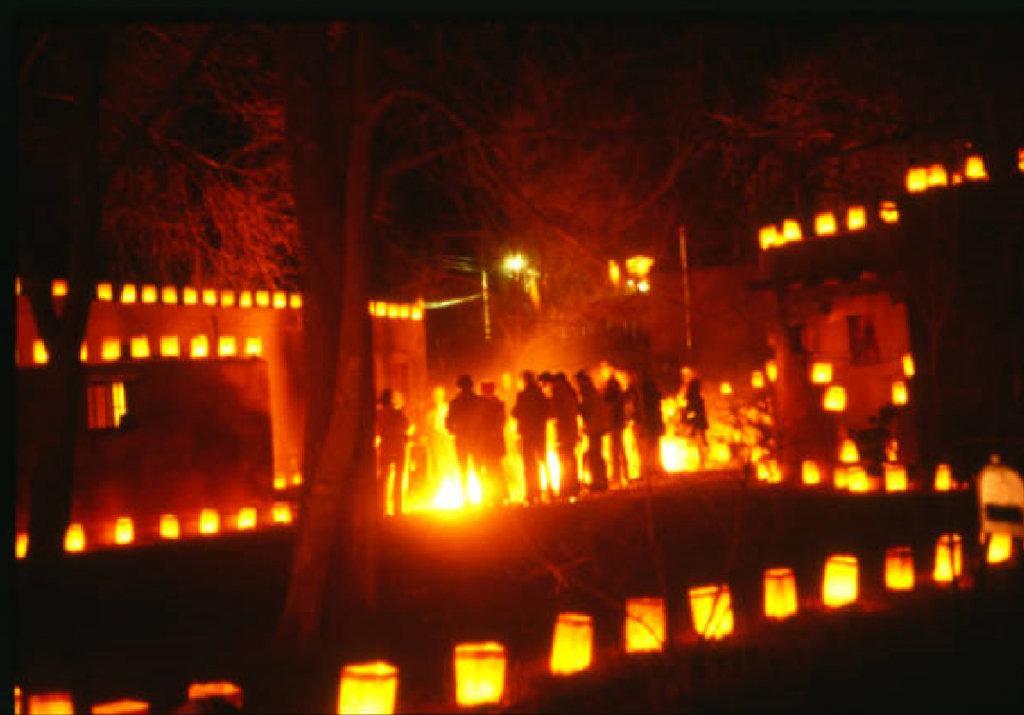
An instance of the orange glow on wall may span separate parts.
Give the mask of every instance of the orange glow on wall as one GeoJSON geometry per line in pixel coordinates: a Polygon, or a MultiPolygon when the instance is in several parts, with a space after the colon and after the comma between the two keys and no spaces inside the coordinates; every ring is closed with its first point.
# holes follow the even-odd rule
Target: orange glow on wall
{"type": "Polygon", "coordinates": [[[762,250],[766,250],[782,243],[776,225],[765,225],[759,231],[759,242],[762,250]]]}
{"type": "Polygon", "coordinates": [[[198,302],[198,291],[192,287],[185,287],[183,290],[183,303],[187,305],[196,305],[198,302]]]}
{"type": "Polygon", "coordinates": [[[981,156],[975,155],[971,155],[966,158],[964,168],[964,177],[969,180],[977,181],[988,180],[988,176],[984,161],[981,156]]]}
{"type": "Polygon", "coordinates": [[[64,548],[67,553],[75,553],[83,551],[85,547],[85,536],[83,526],[79,523],[71,523],[68,528],[65,535],[64,548]]]}
{"type": "Polygon", "coordinates": [[[68,293],[68,282],[64,279],[54,279],[51,284],[51,293],[52,297],[65,297],[68,293]]]}
{"type": "Polygon", "coordinates": [[[275,291],[273,295],[273,307],[276,309],[282,309],[287,307],[287,294],[282,291],[275,291]]]}
{"type": "Polygon", "coordinates": [[[239,293],[239,307],[244,308],[248,308],[252,307],[253,301],[252,292],[248,290],[244,290],[239,293]]]}
{"type": "Polygon", "coordinates": [[[216,306],[218,302],[218,295],[216,290],[207,288],[202,290],[202,300],[204,305],[211,306],[216,306]]]}
{"type": "Polygon", "coordinates": [[[159,344],[160,355],[163,357],[180,357],[180,349],[178,336],[161,336],[159,344]]]}
{"type": "Polygon", "coordinates": [[[837,228],[835,216],[832,212],[824,212],[816,215],[814,227],[816,235],[821,236],[835,235],[837,228]]]}
{"type": "Polygon", "coordinates": [[[784,219],[782,226],[782,242],[800,241],[802,238],[802,232],[799,222],[794,219],[784,219]]]}
{"type": "Polygon", "coordinates": [[[99,301],[108,302],[113,300],[113,288],[111,283],[99,283],[97,286],[97,298],[99,301]]]}
{"type": "Polygon", "coordinates": [[[892,382],[892,403],[895,405],[906,405],[908,402],[908,392],[906,383],[901,380],[892,382]]]}
{"type": "Polygon", "coordinates": [[[791,568],[784,567],[766,569],[764,573],[764,613],[766,617],[779,620],[787,618],[795,614],[798,608],[795,575],[791,568]]]}
{"type": "Polygon", "coordinates": [[[456,645],[454,652],[457,703],[461,706],[473,706],[500,703],[503,695],[506,664],[505,649],[500,643],[492,642],[464,643],[456,645]]]}
{"type": "Polygon", "coordinates": [[[121,700],[106,703],[94,704],[91,711],[93,715],[136,715],[149,713],[149,703],[144,701],[140,701],[128,699],[121,700]]]}
{"type": "Polygon", "coordinates": [[[666,621],[664,600],[660,598],[633,598],[627,600],[624,627],[625,650],[629,653],[650,652],[661,651],[665,641],[666,621]]]}
{"type": "Polygon", "coordinates": [[[1013,544],[1012,537],[1009,533],[1003,532],[995,532],[990,535],[988,546],[986,553],[986,561],[990,564],[998,564],[1008,562],[1012,555],[1012,548],[1013,544]]]}
{"type": "Polygon", "coordinates": [[[235,292],[231,290],[222,290],[220,293],[220,303],[222,307],[231,307],[235,306],[236,296],[235,292]]]}
{"type": "Polygon", "coordinates": [[[240,530],[244,530],[253,529],[256,525],[257,513],[255,507],[242,507],[237,516],[237,528],[240,530]]]}
{"type": "Polygon", "coordinates": [[[398,685],[398,669],[389,663],[382,661],[376,661],[365,663],[347,665],[343,667],[340,679],[337,712],[341,715],[391,715],[395,709],[398,685]]]}
{"type": "Polygon", "coordinates": [[[178,300],[178,294],[175,286],[164,286],[161,291],[161,299],[164,304],[177,304],[178,300]]]}
{"type": "Polygon", "coordinates": [[[828,362],[813,362],[811,369],[811,382],[815,384],[827,384],[832,381],[833,373],[832,364],[828,362]]]}
{"type": "Polygon", "coordinates": [[[778,369],[777,362],[773,359],[767,361],[765,365],[765,373],[769,381],[773,383],[777,381],[778,373],[778,369]]]}
{"type": "Polygon", "coordinates": [[[848,230],[852,231],[859,230],[865,227],[866,223],[866,213],[863,206],[850,206],[847,211],[847,218],[846,222],[848,230]]]}
{"type": "Polygon", "coordinates": [[[938,583],[949,583],[962,574],[962,540],[959,534],[944,534],[939,537],[936,544],[933,578],[938,583]]]}
{"type": "Polygon", "coordinates": [[[219,513],[216,509],[208,508],[201,509],[199,520],[199,533],[206,535],[218,534],[220,528],[220,520],[219,513]]]}
{"type": "Polygon", "coordinates": [[[845,410],[846,404],[846,393],[843,387],[836,385],[831,385],[826,390],[823,397],[823,407],[826,411],[841,412],[845,410]]]}
{"type": "Polygon", "coordinates": [[[188,700],[195,701],[216,697],[223,698],[240,710],[243,706],[243,696],[241,688],[230,682],[218,681],[220,682],[190,683],[187,693],[188,700]]]}
{"type": "Polygon", "coordinates": [[[948,491],[952,490],[952,475],[951,470],[948,464],[938,464],[934,477],[934,487],[935,491],[948,491]]]}
{"type": "Polygon", "coordinates": [[[131,544],[134,540],[134,526],[131,517],[120,517],[116,520],[115,529],[115,543],[120,545],[131,544]]]}
{"type": "Polygon", "coordinates": [[[891,224],[899,222],[899,212],[896,202],[887,200],[880,203],[879,217],[883,223],[891,224]]]}
{"type": "Polygon", "coordinates": [[[180,535],[180,529],[178,520],[176,516],[172,514],[163,514],[160,519],[159,532],[161,538],[168,539],[177,539],[180,535]]]}
{"type": "Polygon", "coordinates": [[[121,341],[117,338],[103,338],[101,345],[101,359],[104,361],[118,361],[121,357],[121,341]]]}
{"type": "Polygon", "coordinates": [[[33,339],[33,362],[36,364],[44,364],[48,363],[49,358],[44,341],[41,339],[33,339]]]}
{"type": "Polygon", "coordinates": [[[289,295],[289,307],[293,309],[300,309],[302,306],[302,297],[300,293],[294,292],[289,295]]]}
{"type": "Polygon", "coordinates": [[[153,285],[143,285],[141,288],[141,299],[142,303],[147,304],[157,303],[157,288],[153,285]]]}
{"type": "Polygon", "coordinates": [[[218,339],[218,355],[221,357],[234,357],[237,353],[237,342],[234,336],[221,335],[218,339]]]}
{"type": "Polygon", "coordinates": [[[26,533],[19,533],[16,535],[15,546],[15,555],[17,559],[23,559],[27,556],[29,544],[29,535],[26,533]]]}
{"type": "Polygon", "coordinates": [[[124,304],[136,303],[136,286],[133,284],[126,284],[122,286],[121,297],[121,302],[124,304]]]}
{"type": "Polygon", "coordinates": [[[31,715],[41,714],[50,715],[69,715],[74,713],[73,702],[71,695],[65,692],[54,692],[50,693],[36,694],[29,695],[27,712],[31,715]]]}
{"type": "Polygon", "coordinates": [[[820,483],[821,479],[820,469],[817,463],[811,460],[803,460],[801,467],[801,476],[803,484],[808,485],[816,485],[820,483]]]}
{"type": "Polygon", "coordinates": [[[908,478],[905,466],[901,464],[892,464],[887,463],[883,465],[885,485],[886,492],[906,491],[908,488],[908,478]]]}
{"type": "Polygon", "coordinates": [[[928,167],[927,184],[928,188],[947,186],[948,182],[947,172],[944,166],[940,164],[933,164],[928,167]]]}
{"type": "Polygon", "coordinates": [[[751,384],[754,389],[760,389],[764,388],[765,384],[765,378],[763,372],[759,370],[752,371],[751,380],[751,384]]]}
{"type": "Polygon", "coordinates": [[[913,590],[915,583],[915,576],[913,556],[910,547],[895,547],[887,549],[884,566],[884,576],[885,586],[888,590],[899,591],[906,591],[913,590]]]}
{"type": "Polygon", "coordinates": [[[905,377],[913,377],[915,373],[915,366],[913,356],[909,353],[904,353],[901,358],[902,369],[905,377]]]}
{"type": "Polygon", "coordinates": [[[130,356],[134,359],[144,359],[150,357],[149,341],[147,336],[134,336],[130,338],[129,347],[130,356]]]}
{"type": "Polygon", "coordinates": [[[279,502],[273,505],[272,514],[274,523],[281,524],[288,524],[292,522],[293,518],[292,510],[290,504],[279,502]]]}
{"type": "Polygon", "coordinates": [[[693,627],[700,637],[708,639],[721,639],[733,633],[734,620],[729,587],[725,584],[691,587],[688,592],[693,627]]]}
{"type": "Polygon", "coordinates": [[[190,347],[190,357],[194,359],[199,359],[206,358],[209,353],[209,349],[207,337],[204,335],[196,335],[191,338],[190,347]]]}
{"type": "Polygon", "coordinates": [[[822,597],[824,605],[831,607],[840,607],[855,602],[858,597],[858,588],[859,570],[857,557],[849,555],[832,555],[826,561],[823,578],[822,597]]]}
{"type": "Polygon", "coordinates": [[[560,613],[555,624],[549,663],[550,673],[557,675],[570,675],[587,670],[591,666],[592,656],[593,630],[592,618],[588,615],[580,613],[560,613]]]}
{"type": "Polygon", "coordinates": [[[249,357],[262,357],[262,338],[256,336],[246,338],[245,345],[245,355],[249,357]]]}
{"type": "Polygon", "coordinates": [[[269,307],[270,303],[270,293],[266,290],[258,290],[255,294],[256,299],[256,303],[258,307],[269,307]]]}
{"type": "Polygon", "coordinates": [[[909,168],[906,174],[906,188],[909,193],[918,193],[926,191],[928,184],[928,172],[926,168],[917,166],[909,168]]]}

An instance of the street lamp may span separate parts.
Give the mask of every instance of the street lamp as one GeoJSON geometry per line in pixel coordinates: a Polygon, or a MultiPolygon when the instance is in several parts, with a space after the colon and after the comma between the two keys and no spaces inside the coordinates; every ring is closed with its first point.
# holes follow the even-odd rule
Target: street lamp
{"type": "Polygon", "coordinates": [[[508,272],[514,274],[520,273],[526,266],[526,262],[524,258],[521,254],[513,254],[506,257],[505,262],[505,267],[508,272]]]}

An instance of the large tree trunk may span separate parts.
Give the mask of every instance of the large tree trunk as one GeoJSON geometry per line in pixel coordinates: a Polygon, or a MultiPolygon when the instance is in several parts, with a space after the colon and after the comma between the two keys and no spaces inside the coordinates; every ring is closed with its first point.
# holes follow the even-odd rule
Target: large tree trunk
{"type": "Polygon", "coordinates": [[[281,29],[279,48],[286,99],[286,122],[296,210],[304,256],[304,320],[307,404],[303,470],[306,475],[286,600],[277,635],[279,646],[308,645],[321,627],[328,574],[334,565],[343,583],[344,612],[365,611],[372,605],[374,591],[369,532],[374,528],[373,385],[367,289],[367,257],[365,238],[370,133],[362,112],[364,53],[357,44],[361,30],[346,27],[340,48],[338,90],[345,90],[349,113],[332,112],[326,30],[320,26],[291,26],[281,29]]]}

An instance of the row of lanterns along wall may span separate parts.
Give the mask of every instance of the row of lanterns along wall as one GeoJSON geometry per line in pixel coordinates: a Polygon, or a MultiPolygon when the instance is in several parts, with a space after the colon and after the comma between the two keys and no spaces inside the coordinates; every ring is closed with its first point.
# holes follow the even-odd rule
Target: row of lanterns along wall
{"type": "MultiPolygon", "coordinates": [[[[493,641],[458,643],[453,650],[456,704],[463,707],[493,706],[508,702],[506,690],[507,654],[503,644],[493,641]]],[[[381,660],[346,665],[341,669],[337,706],[337,713],[394,713],[398,699],[399,671],[393,664],[381,660]]],[[[568,677],[590,670],[594,659],[594,626],[592,617],[586,613],[564,612],[558,615],[553,631],[548,669],[553,676],[568,677]]],[[[720,640],[733,635],[735,626],[732,597],[728,583],[693,586],[686,591],[692,629],[699,639],[720,640]]],[[[667,641],[666,607],[664,598],[640,597],[626,600],[623,624],[623,648],[629,654],[662,652],[667,641]]],[[[860,567],[856,555],[836,554],[826,558],[821,583],[821,603],[828,608],[840,608],[855,603],[859,599],[860,567]]],[[[763,572],[763,614],[768,620],[781,621],[797,615],[800,606],[795,575],[790,567],[771,567],[763,572]]],[[[942,534],[936,541],[931,579],[940,586],[959,582],[963,574],[962,537],[957,533],[942,534]]],[[[906,545],[887,548],[882,572],[885,589],[896,593],[913,591],[918,583],[912,549],[906,545]]],[[[237,708],[242,708],[242,690],[228,682],[190,684],[188,696],[193,703],[213,697],[225,698],[237,708]]],[[[28,712],[71,712],[71,696],[65,692],[30,696],[28,712]]],[[[1006,533],[993,535],[985,560],[991,564],[1009,563],[1012,555],[1012,539],[1006,533]]],[[[126,700],[94,706],[92,713],[148,712],[148,703],[126,700]]],[[[20,706],[21,690],[15,686],[16,704],[20,706]]]]}
{"type": "MultiPolygon", "coordinates": [[[[906,171],[905,186],[907,193],[914,194],[965,182],[980,182],[989,179],[984,160],[980,155],[973,154],[966,157],[962,165],[950,173],[942,163],[936,163],[926,166],[912,166],[906,171]]],[[[799,220],[787,217],[778,225],[765,225],[759,231],[759,243],[762,251],[803,240],[804,233],[799,220]]],[[[815,237],[835,237],[840,231],[836,213],[825,211],[815,215],[813,225],[815,237]]],[[[843,225],[846,232],[856,232],[867,227],[867,213],[864,205],[855,205],[847,208],[843,225]]],[[[894,200],[886,200],[879,203],[877,215],[882,224],[894,224],[899,222],[899,208],[894,200]]],[[[1018,169],[1024,173],[1024,149],[1018,149],[1018,169]]]]}
{"type": "MultiPolygon", "coordinates": [[[[233,514],[222,516],[218,510],[210,508],[201,509],[196,518],[193,535],[207,537],[229,532],[251,531],[264,526],[286,526],[294,521],[294,507],[288,502],[275,502],[261,519],[258,507],[243,507],[233,514]]],[[[88,541],[85,526],[77,522],[70,524],[65,532],[64,551],[71,554],[85,552],[91,540],[103,545],[128,546],[136,543],[137,532],[134,520],[126,515],[115,519],[112,523],[93,530],[93,538],[88,541]]],[[[162,540],[175,540],[182,537],[182,523],[177,514],[161,514],[155,534],[162,540]]],[[[15,537],[15,558],[25,559],[29,552],[29,535],[20,531],[15,537]]]]}

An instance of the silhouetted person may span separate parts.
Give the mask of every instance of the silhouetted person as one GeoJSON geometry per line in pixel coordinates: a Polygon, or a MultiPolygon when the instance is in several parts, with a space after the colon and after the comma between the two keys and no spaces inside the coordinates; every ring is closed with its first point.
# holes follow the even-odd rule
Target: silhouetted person
{"type": "Polygon", "coordinates": [[[564,373],[560,372],[551,379],[551,397],[552,415],[555,421],[556,447],[560,471],[559,495],[567,497],[573,497],[579,495],[580,489],[575,448],[580,439],[578,423],[579,405],[577,396],[564,373]]]}
{"type": "Polygon", "coordinates": [[[581,369],[576,375],[576,379],[580,398],[580,408],[588,441],[587,451],[584,456],[591,477],[590,492],[606,491],[608,487],[607,468],[602,453],[602,439],[608,428],[608,423],[604,401],[589,375],[581,369]]]}
{"type": "Polygon", "coordinates": [[[683,421],[688,429],[690,435],[696,438],[700,466],[703,468],[706,464],[708,445],[706,434],[709,426],[704,401],[701,392],[700,382],[691,369],[683,368],[684,383],[684,394],[685,406],[683,412],[683,421]]]}
{"type": "Polygon", "coordinates": [[[445,424],[448,431],[454,436],[456,456],[461,481],[463,498],[467,504],[469,500],[469,467],[470,459],[479,472],[480,456],[479,451],[481,399],[473,390],[473,382],[471,376],[463,374],[459,377],[456,384],[460,391],[449,403],[445,424]]]}
{"type": "Polygon", "coordinates": [[[494,381],[481,381],[480,409],[480,465],[484,474],[480,479],[483,503],[494,505],[503,503],[507,499],[508,491],[502,461],[506,453],[504,430],[506,419],[505,404],[496,396],[494,381]]]}
{"type": "MultiPolygon", "coordinates": [[[[532,504],[540,500],[541,496],[540,469],[546,458],[546,425],[550,410],[550,405],[531,371],[523,371],[523,388],[517,395],[511,414],[516,421],[518,434],[520,435],[524,474],[525,496],[527,503],[532,504]]],[[[553,487],[548,479],[548,490],[551,495],[553,487]]]]}
{"type": "Polygon", "coordinates": [[[647,479],[658,469],[660,437],[666,432],[661,411],[661,395],[656,384],[646,368],[642,368],[637,386],[636,420],[641,464],[641,475],[647,479]]]}
{"type": "Polygon", "coordinates": [[[388,488],[392,467],[394,468],[394,478],[390,496],[393,497],[394,511],[395,516],[402,514],[403,477],[405,469],[409,422],[405,414],[394,405],[394,397],[391,389],[385,389],[381,392],[380,403],[376,413],[376,432],[380,439],[378,447],[378,485],[382,508],[386,515],[389,495],[388,488]]]}
{"type": "Polygon", "coordinates": [[[606,411],[610,436],[610,455],[611,459],[610,472],[611,479],[624,485],[629,481],[628,464],[623,441],[623,431],[626,427],[626,396],[617,378],[613,374],[608,377],[603,396],[606,411]]]}

